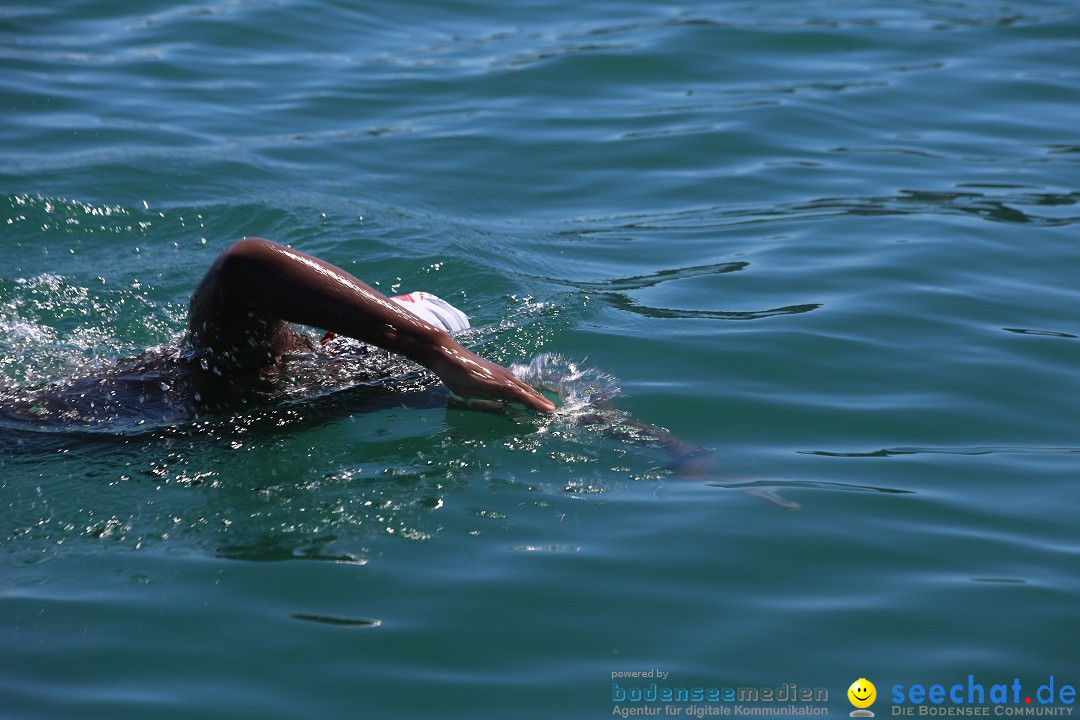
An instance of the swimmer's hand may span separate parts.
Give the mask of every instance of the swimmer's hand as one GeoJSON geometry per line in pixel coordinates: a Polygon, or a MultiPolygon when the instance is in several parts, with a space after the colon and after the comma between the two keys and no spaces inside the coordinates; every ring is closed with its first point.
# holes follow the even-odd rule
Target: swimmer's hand
{"type": "Polygon", "coordinates": [[[550,412],[556,409],[556,405],[517,377],[508,369],[479,356],[452,341],[440,344],[432,353],[424,364],[442,380],[454,394],[464,398],[475,398],[523,404],[527,408],[542,412],[550,412]]]}

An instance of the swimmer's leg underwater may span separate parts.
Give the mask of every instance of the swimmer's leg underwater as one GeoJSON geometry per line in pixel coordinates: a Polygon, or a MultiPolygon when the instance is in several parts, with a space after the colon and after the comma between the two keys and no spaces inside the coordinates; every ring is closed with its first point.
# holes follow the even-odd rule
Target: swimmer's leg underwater
{"type": "MultiPolygon", "coordinates": [[[[581,415],[577,424],[595,429],[603,436],[618,440],[656,448],[663,450],[670,458],[667,468],[678,478],[703,483],[722,481],[729,482],[734,478],[726,478],[718,474],[713,451],[708,448],[685,441],[663,428],[637,421],[610,407],[610,403],[606,401],[603,409],[581,415]]],[[[785,509],[796,510],[800,508],[799,504],[781,497],[774,486],[763,486],[746,489],[746,493],[763,499],[785,509]]]]}

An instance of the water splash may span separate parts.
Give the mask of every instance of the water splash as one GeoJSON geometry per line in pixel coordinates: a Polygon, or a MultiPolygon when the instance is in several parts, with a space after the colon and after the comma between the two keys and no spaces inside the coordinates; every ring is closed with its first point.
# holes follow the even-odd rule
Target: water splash
{"type": "Polygon", "coordinates": [[[620,393],[616,379],[610,375],[557,354],[543,353],[526,365],[514,365],[510,368],[525,382],[558,395],[561,404],[557,411],[541,421],[545,423],[541,437],[553,430],[565,431],[570,428],[577,428],[621,445],[660,450],[669,457],[664,470],[684,478],[701,480],[714,477],[712,451],[676,436],[664,428],[637,420],[612,406],[612,400],[620,393]]]}
{"type": "Polygon", "coordinates": [[[557,394],[561,404],[556,414],[562,416],[580,414],[587,409],[598,410],[610,410],[611,400],[619,394],[620,390],[613,376],[555,353],[541,353],[526,364],[513,364],[509,368],[527,384],[557,394]]]}

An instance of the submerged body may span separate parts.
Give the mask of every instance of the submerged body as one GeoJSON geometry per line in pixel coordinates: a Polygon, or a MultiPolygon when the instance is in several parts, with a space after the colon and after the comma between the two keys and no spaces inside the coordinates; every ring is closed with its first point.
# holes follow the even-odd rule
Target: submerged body
{"type": "Polygon", "coordinates": [[[84,429],[132,431],[185,423],[209,414],[227,413],[297,399],[302,400],[363,385],[373,394],[387,394],[405,387],[415,390],[437,385],[437,380],[402,357],[344,338],[322,344],[310,339],[311,351],[289,353],[279,358],[273,367],[221,376],[213,366],[179,346],[166,346],[150,349],[138,357],[123,359],[34,389],[18,388],[0,389],[0,426],[15,429],[84,429]]]}

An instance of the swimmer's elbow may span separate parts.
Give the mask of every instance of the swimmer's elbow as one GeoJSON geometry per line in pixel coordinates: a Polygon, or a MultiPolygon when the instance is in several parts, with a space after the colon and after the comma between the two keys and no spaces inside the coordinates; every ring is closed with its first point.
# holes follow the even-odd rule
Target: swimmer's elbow
{"type": "Polygon", "coordinates": [[[220,255],[218,260],[222,265],[231,266],[250,263],[254,261],[264,261],[284,247],[272,241],[256,237],[245,237],[235,242],[220,255]]]}

